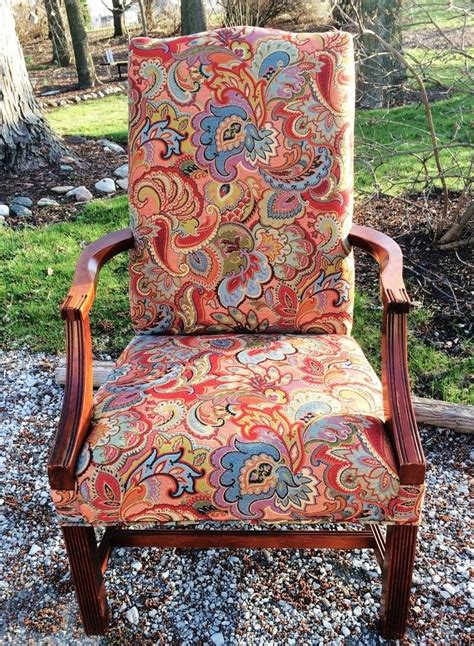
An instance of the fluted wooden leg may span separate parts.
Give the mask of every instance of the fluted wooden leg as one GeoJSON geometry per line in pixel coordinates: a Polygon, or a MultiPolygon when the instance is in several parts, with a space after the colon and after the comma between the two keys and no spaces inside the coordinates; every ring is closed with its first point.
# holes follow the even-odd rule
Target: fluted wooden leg
{"type": "Polygon", "coordinates": [[[62,529],[71,568],[72,574],[85,632],[90,635],[105,634],[108,625],[109,617],[105,586],[100,566],[98,550],[94,529],[90,527],[78,526],[63,526],[62,529]]]}
{"type": "Polygon", "coordinates": [[[409,608],[412,577],[418,527],[412,525],[396,526],[387,526],[387,533],[383,571],[381,619],[383,636],[387,639],[399,639],[403,637],[406,629],[409,608]]]}

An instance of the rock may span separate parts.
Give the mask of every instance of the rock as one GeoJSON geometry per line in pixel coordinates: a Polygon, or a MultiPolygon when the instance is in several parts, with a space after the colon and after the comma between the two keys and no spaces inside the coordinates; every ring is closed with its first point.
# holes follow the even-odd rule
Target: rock
{"type": "Polygon", "coordinates": [[[59,168],[60,168],[60,171],[65,172],[70,172],[74,170],[74,169],[71,165],[65,164],[61,164],[59,168]]]}
{"type": "Polygon", "coordinates": [[[11,204],[18,204],[25,207],[31,207],[33,203],[32,199],[28,197],[24,196],[18,196],[14,197],[11,204]]]}
{"type": "Polygon", "coordinates": [[[128,610],[127,609],[126,616],[127,620],[134,625],[137,625],[139,622],[139,614],[137,609],[134,605],[133,607],[128,610]]]}
{"type": "Polygon", "coordinates": [[[54,206],[58,206],[59,204],[56,200],[49,198],[42,198],[37,202],[37,206],[42,207],[54,206]]]}
{"type": "Polygon", "coordinates": [[[116,182],[117,185],[124,190],[128,190],[128,178],[123,178],[125,179],[118,179],[116,182]]]}
{"type": "Polygon", "coordinates": [[[66,164],[72,164],[76,162],[75,158],[74,158],[71,156],[63,156],[65,157],[61,157],[60,162],[66,164]]]}
{"type": "Polygon", "coordinates": [[[134,561],[131,565],[132,568],[136,571],[140,571],[143,567],[142,563],[139,561],[134,561]]]}
{"type": "Polygon", "coordinates": [[[437,584],[441,582],[441,577],[437,574],[435,574],[432,578],[433,583],[437,584]]]}
{"type": "Polygon", "coordinates": [[[105,148],[114,152],[121,153],[125,153],[125,151],[123,147],[116,143],[106,139],[102,139],[98,140],[99,145],[100,144],[105,148]]]}
{"type": "Polygon", "coordinates": [[[114,180],[110,178],[104,178],[98,181],[95,185],[95,189],[100,192],[108,194],[116,191],[116,188],[114,180]]]}
{"type": "Polygon", "coordinates": [[[0,216],[0,226],[1,226],[5,225],[6,219],[5,221],[5,216],[1,215],[0,216]]]}
{"type": "Polygon", "coordinates": [[[442,586],[442,587],[444,591],[448,593],[449,596],[452,596],[456,594],[456,588],[452,585],[449,583],[447,583],[442,586]]]}
{"type": "Polygon", "coordinates": [[[13,203],[10,209],[12,214],[22,217],[28,217],[32,215],[32,211],[28,208],[27,207],[17,203],[13,203]]]}
{"type": "Polygon", "coordinates": [[[86,202],[92,200],[93,196],[91,192],[84,186],[76,187],[67,193],[66,192],[66,197],[74,197],[77,202],[86,202]]]}
{"type": "Polygon", "coordinates": [[[114,175],[118,176],[120,178],[127,178],[129,173],[128,163],[125,163],[114,170],[114,175]]]}
{"type": "Polygon", "coordinates": [[[33,544],[30,549],[29,551],[29,555],[32,556],[33,556],[42,551],[42,548],[39,546],[35,544],[33,544]]]}
{"type": "Polygon", "coordinates": [[[10,210],[7,204],[0,204],[0,216],[4,216],[5,217],[9,215],[10,210]]]}
{"type": "Polygon", "coordinates": [[[225,644],[224,636],[221,632],[217,632],[217,633],[212,634],[210,638],[214,645],[217,646],[224,646],[225,644]]]}
{"type": "Polygon", "coordinates": [[[56,186],[51,188],[50,191],[59,195],[63,195],[73,190],[75,186],[71,185],[66,185],[62,186],[56,186]]]}

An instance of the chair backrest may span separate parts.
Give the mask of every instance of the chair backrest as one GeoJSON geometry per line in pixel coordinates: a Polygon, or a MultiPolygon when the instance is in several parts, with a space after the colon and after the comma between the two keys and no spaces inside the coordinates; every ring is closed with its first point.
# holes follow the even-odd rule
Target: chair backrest
{"type": "Polygon", "coordinates": [[[347,240],[352,217],[354,85],[352,38],[345,32],[295,34],[246,26],[163,40],[133,39],[130,46],[129,75],[130,130],[129,147],[131,223],[137,242],[130,264],[132,321],[138,333],[293,332],[350,334],[354,291],[352,256],[347,240]]]}

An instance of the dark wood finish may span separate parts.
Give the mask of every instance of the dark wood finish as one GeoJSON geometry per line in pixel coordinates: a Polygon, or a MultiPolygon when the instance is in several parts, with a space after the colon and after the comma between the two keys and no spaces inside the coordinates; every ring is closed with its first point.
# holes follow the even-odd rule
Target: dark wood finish
{"type": "Polygon", "coordinates": [[[379,565],[382,570],[385,556],[385,539],[383,535],[381,526],[371,524],[370,529],[372,533],[374,541],[374,548],[375,556],[379,565]]]}
{"type": "Polygon", "coordinates": [[[91,334],[88,314],[94,301],[100,269],[105,262],[117,254],[133,247],[134,239],[130,228],[107,235],[88,246],[82,253],[79,259],[71,288],[61,308],[61,313],[66,325],[67,355],[67,374],[62,412],[48,465],[49,480],[53,489],[64,490],[73,490],[75,465],[82,445],[88,432],[92,413],[93,383],[91,334]]]}
{"type": "Polygon", "coordinates": [[[85,632],[91,635],[102,634],[106,632],[109,620],[109,614],[104,581],[100,567],[98,550],[94,531],[92,527],[69,526],[63,526],[62,529],[75,587],[85,632]]]}
{"type": "Polygon", "coordinates": [[[402,252],[396,242],[384,234],[366,227],[356,225],[352,228],[349,238],[350,243],[363,249],[374,257],[380,265],[380,286],[384,312],[382,334],[382,359],[381,366],[384,406],[387,423],[393,442],[399,466],[400,482],[405,485],[423,483],[425,475],[425,461],[417,426],[411,396],[407,357],[407,316],[410,306],[410,301],[403,280],[403,261],[402,252]]]}
{"type": "Polygon", "coordinates": [[[374,257],[380,266],[380,284],[381,296],[384,307],[390,311],[403,312],[408,313],[411,303],[403,279],[403,256],[399,245],[390,237],[369,227],[358,225],[353,225],[349,235],[350,244],[362,249],[374,257]]]}
{"type": "Polygon", "coordinates": [[[115,547],[122,547],[197,548],[201,549],[212,548],[229,548],[233,549],[248,548],[269,548],[284,549],[288,548],[309,549],[320,548],[343,549],[366,549],[375,547],[374,536],[370,530],[350,531],[303,530],[287,531],[256,531],[212,530],[208,531],[194,530],[141,530],[115,529],[111,543],[115,547]]]}
{"type": "Polygon", "coordinates": [[[405,525],[401,526],[387,526],[387,533],[383,571],[381,615],[382,633],[386,639],[401,639],[405,633],[408,616],[413,567],[416,548],[416,542],[418,527],[413,525],[405,525]]]}
{"type": "Polygon", "coordinates": [[[99,564],[102,574],[106,574],[105,573],[108,563],[113,547],[113,538],[115,531],[115,527],[107,527],[98,548],[98,554],[99,564]]]}

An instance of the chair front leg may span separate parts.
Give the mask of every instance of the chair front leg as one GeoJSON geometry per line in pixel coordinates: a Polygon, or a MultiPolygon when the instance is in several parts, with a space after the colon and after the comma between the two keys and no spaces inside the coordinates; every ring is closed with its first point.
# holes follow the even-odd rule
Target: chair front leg
{"type": "Polygon", "coordinates": [[[90,635],[98,635],[106,632],[109,621],[109,615],[105,585],[100,565],[98,549],[94,529],[89,526],[63,526],[62,530],[65,542],[85,632],[90,635]]]}
{"type": "Polygon", "coordinates": [[[383,636],[387,639],[401,639],[406,629],[409,609],[413,567],[415,555],[418,527],[414,525],[394,525],[387,527],[387,533],[383,569],[381,619],[383,636]]]}

